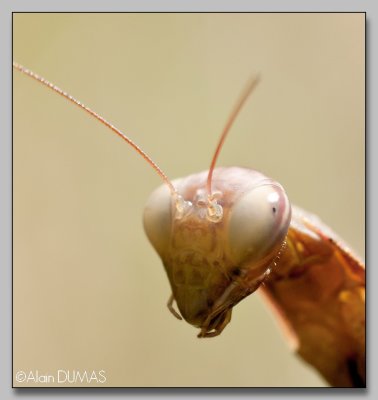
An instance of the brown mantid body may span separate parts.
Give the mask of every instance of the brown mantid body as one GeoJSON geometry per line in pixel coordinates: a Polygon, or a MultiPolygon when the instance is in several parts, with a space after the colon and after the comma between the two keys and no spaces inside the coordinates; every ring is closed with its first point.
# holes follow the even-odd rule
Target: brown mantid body
{"type": "Polygon", "coordinates": [[[294,206],[287,238],[287,247],[281,258],[278,268],[274,269],[262,288],[263,295],[276,312],[291,340],[293,347],[302,358],[317,369],[332,386],[343,387],[365,387],[365,266],[338,237],[323,223],[316,217],[294,206]]]}
{"type": "Polygon", "coordinates": [[[173,313],[172,303],[175,299],[181,315],[186,321],[200,329],[199,337],[209,337],[219,335],[231,319],[232,308],[240,301],[258,288],[273,309],[292,346],[302,358],[315,367],[332,386],[345,387],[365,387],[365,271],[363,263],[317,218],[294,206],[291,208],[283,188],[277,183],[252,170],[234,167],[215,169],[213,184],[219,192],[218,203],[223,209],[222,221],[212,222],[206,218],[206,203],[202,196],[205,191],[206,171],[174,182],[179,193],[192,204],[184,215],[176,209],[165,186],[160,187],[151,196],[145,208],[145,228],[148,236],[161,258],[167,273],[173,293],[169,305],[173,313]]]}
{"type": "Polygon", "coordinates": [[[154,191],[147,202],[144,214],[144,227],[150,241],[161,258],[171,285],[172,293],[167,305],[176,318],[183,319],[200,329],[199,338],[219,335],[230,321],[233,307],[244,298],[259,289],[275,313],[292,346],[302,358],[317,369],[332,386],[347,387],[365,387],[365,269],[363,264],[337,236],[317,218],[290,204],[287,195],[280,184],[254,170],[236,167],[228,168],[215,168],[215,163],[230,127],[258,80],[252,80],[240,98],[224,129],[209,170],[170,182],[157,165],[129,138],[99,115],[54,85],[14,62],[15,68],[50,88],[89,113],[131,145],[160,175],[165,184],[154,191]],[[179,313],[172,307],[175,300],[179,313]]]}

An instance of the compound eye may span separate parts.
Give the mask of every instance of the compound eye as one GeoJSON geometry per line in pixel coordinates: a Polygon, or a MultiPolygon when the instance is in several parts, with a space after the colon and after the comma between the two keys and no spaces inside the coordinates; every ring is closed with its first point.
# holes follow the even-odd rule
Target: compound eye
{"type": "Polygon", "coordinates": [[[150,196],[145,207],[143,217],[144,229],[151,243],[160,256],[163,256],[168,247],[170,238],[171,226],[171,206],[172,196],[168,187],[164,184],[156,189],[150,196]]]}
{"type": "Polygon", "coordinates": [[[271,252],[275,251],[277,247],[282,243],[287,233],[291,217],[291,207],[285,192],[281,187],[275,184],[265,184],[254,188],[245,194],[239,199],[235,203],[233,207],[229,222],[229,240],[231,253],[236,263],[240,263],[249,259],[257,260],[266,256],[271,252]]]}

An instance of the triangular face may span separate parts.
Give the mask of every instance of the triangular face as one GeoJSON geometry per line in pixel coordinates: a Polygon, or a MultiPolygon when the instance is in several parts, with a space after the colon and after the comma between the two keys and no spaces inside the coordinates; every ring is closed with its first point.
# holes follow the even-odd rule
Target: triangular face
{"type": "Polygon", "coordinates": [[[232,307],[259,287],[273,267],[282,248],[290,220],[290,207],[283,189],[277,184],[256,171],[239,168],[221,168],[215,170],[213,185],[217,194],[217,204],[222,210],[221,217],[215,223],[213,218],[208,218],[205,186],[206,182],[206,173],[197,174],[175,182],[178,192],[185,201],[185,207],[178,211],[168,192],[161,188],[152,195],[145,211],[145,228],[148,236],[161,257],[171,285],[172,291],[182,317],[191,324],[201,329],[200,337],[219,335],[230,320],[232,307]]]}

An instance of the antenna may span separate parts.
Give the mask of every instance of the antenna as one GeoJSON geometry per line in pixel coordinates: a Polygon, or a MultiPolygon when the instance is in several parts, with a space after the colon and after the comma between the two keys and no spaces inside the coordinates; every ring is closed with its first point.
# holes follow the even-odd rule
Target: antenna
{"type": "Polygon", "coordinates": [[[168,186],[172,194],[177,198],[178,194],[175,188],[171,182],[165,174],[155,162],[133,141],[127,136],[101,116],[91,109],[55,85],[32,71],[17,63],[13,61],[13,67],[19,71],[25,74],[46,86],[85,111],[94,117],[100,122],[107,127],[124,140],[146,160],[150,165],[159,175],[168,186]]]}
{"type": "Polygon", "coordinates": [[[226,123],[213,156],[208,174],[207,181],[207,186],[206,186],[209,198],[212,199],[212,190],[211,186],[213,173],[217,159],[222,148],[228,133],[240,111],[242,107],[256,86],[260,79],[259,75],[253,77],[249,80],[232,111],[226,123]]]}

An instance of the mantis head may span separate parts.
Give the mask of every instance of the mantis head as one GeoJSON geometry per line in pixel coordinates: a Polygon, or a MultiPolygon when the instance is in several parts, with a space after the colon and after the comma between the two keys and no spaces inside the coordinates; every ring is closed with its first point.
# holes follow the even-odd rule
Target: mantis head
{"type": "Polygon", "coordinates": [[[232,168],[215,168],[212,183],[214,191],[210,199],[206,190],[207,171],[173,181],[178,194],[173,197],[165,184],[152,193],[146,205],[144,213],[144,225],[147,236],[162,260],[171,285],[173,295],[181,315],[189,323],[200,328],[200,337],[214,336],[220,333],[230,320],[232,307],[260,286],[275,266],[285,245],[285,239],[291,219],[291,207],[285,192],[281,185],[256,171],[234,167],[232,168]]]}

